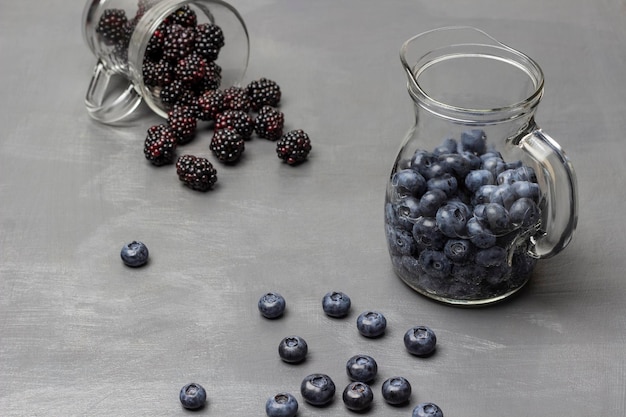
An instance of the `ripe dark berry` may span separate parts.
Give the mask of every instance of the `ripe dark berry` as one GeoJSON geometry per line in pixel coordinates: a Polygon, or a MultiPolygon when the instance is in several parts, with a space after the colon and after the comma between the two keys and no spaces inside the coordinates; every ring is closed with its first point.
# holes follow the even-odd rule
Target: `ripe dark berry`
{"type": "Polygon", "coordinates": [[[415,326],[407,331],[404,336],[404,343],[407,350],[412,354],[418,356],[428,356],[435,350],[437,339],[435,333],[429,328],[425,326],[415,326]]]}
{"type": "Polygon", "coordinates": [[[224,45],[224,36],[221,28],[213,24],[200,24],[195,27],[195,51],[210,61],[216,60],[219,54],[220,50],[224,45]]]}
{"type": "Polygon", "coordinates": [[[251,102],[245,90],[239,87],[232,86],[224,90],[224,101],[226,109],[235,110],[239,110],[247,112],[251,109],[251,102]]]}
{"type": "Polygon", "coordinates": [[[296,398],[292,394],[283,392],[284,393],[279,393],[269,398],[266,403],[265,409],[268,417],[295,417],[297,413],[298,409],[298,403],[296,398]]]}
{"type": "Polygon", "coordinates": [[[178,142],[174,133],[170,130],[168,126],[163,124],[153,126],[148,129],[144,145],[144,155],[153,165],[160,166],[172,163],[175,156],[175,152],[178,142]]]}
{"type": "Polygon", "coordinates": [[[260,110],[263,106],[267,105],[275,107],[279,104],[281,97],[281,90],[277,83],[267,78],[261,78],[261,79],[250,82],[246,89],[251,101],[252,110],[260,110]]]}
{"type": "Polygon", "coordinates": [[[323,310],[328,316],[333,317],[345,317],[349,313],[351,306],[351,301],[350,297],[346,294],[342,292],[333,291],[328,293],[323,297],[322,302],[322,306],[323,310]]]}
{"type": "Polygon", "coordinates": [[[197,125],[196,113],[191,106],[175,104],[168,113],[167,123],[170,129],[174,134],[179,144],[185,144],[191,141],[194,137],[197,125]]]}
{"type": "Polygon", "coordinates": [[[199,55],[193,52],[178,61],[174,69],[174,73],[176,77],[185,83],[192,84],[199,82],[205,77],[207,69],[207,61],[199,55]]]}
{"type": "Polygon", "coordinates": [[[412,412],[412,417],[444,417],[442,410],[435,404],[427,402],[428,403],[421,403],[416,406],[412,412]]]}
{"type": "Polygon", "coordinates": [[[257,305],[260,312],[265,318],[273,319],[282,316],[285,310],[286,306],[286,302],[283,296],[278,293],[274,292],[269,292],[261,296],[259,300],[257,305]]]}
{"type": "Polygon", "coordinates": [[[124,10],[111,8],[112,9],[105,9],[96,26],[96,31],[103,39],[107,45],[115,45],[119,43],[123,43],[127,36],[127,32],[126,27],[128,20],[124,10]]]}
{"type": "Polygon", "coordinates": [[[278,347],[279,357],[284,361],[288,363],[297,363],[301,362],[305,359],[308,352],[308,346],[306,342],[302,337],[296,336],[289,336],[282,339],[278,347]]]}
{"type": "Polygon", "coordinates": [[[357,316],[357,328],[360,334],[366,337],[374,338],[383,335],[386,329],[387,324],[386,319],[382,313],[374,311],[366,311],[357,316]]]}
{"type": "Polygon", "coordinates": [[[185,27],[174,24],[173,25],[167,26],[163,46],[163,56],[170,61],[175,62],[185,57],[191,53],[194,47],[195,41],[195,32],[193,28],[185,27]]]}
{"type": "Polygon", "coordinates": [[[204,406],[206,402],[206,390],[199,384],[195,383],[191,383],[182,387],[179,394],[179,398],[181,403],[184,408],[193,410],[198,409],[204,406]]]}
{"type": "Polygon", "coordinates": [[[277,156],[288,164],[291,165],[295,165],[302,162],[307,159],[308,155],[312,148],[310,138],[304,131],[299,129],[290,131],[283,135],[277,143],[276,148],[277,156]]]}
{"type": "Polygon", "coordinates": [[[148,259],[149,253],[147,246],[143,243],[138,241],[133,241],[125,245],[122,249],[120,254],[121,258],[125,265],[132,267],[138,267],[143,265],[147,263],[148,259]]]}
{"type": "Polygon", "coordinates": [[[166,34],[166,28],[169,23],[162,22],[158,27],[152,34],[150,39],[146,47],[145,53],[145,57],[152,60],[156,61],[162,58],[163,52],[163,47],[166,34]]]}
{"type": "Polygon", "coordinates": [[[208,90],[198,97],[197,103],[198,105],[198,117],[200,120],[207,121],[215,120],[218,114],[224,111],[224,93],[220,90],[208,90]]]}
{"type": "Polygon", "coordinates": [[[368,383],[372,381],[376,377],[378,369],[377,362],[371,356],[365,355],[354,355],[346,362],[346,371],[350,380],[368,383]]]}
{"type": "Polygon", "coordinates": [[[305,401],[312,405],[321,406],[328,404],[334,397],[336,389],[335,385],[331,378],[327,375],[319,373],[311,374],[305,377],[302,382],[300,388],[301,394],[305,401]]]}
{"type": "Polygon", "coordinates": [[[349,410],[356,411],[362,411],[367,409],[372,405],[374,397],[372,389],[367,383],[356,381],[347,385],[343,392],[342,398],[345,405],[349,410]]]}
{"type": "Polygon", "coordinates": [[[385,380],[381,388],[382,396],[389,404],[398,405],[406,403],[411,397],[412,388],[408,380],[403,377],[398,376],[396,377],[392,377],[385,380]]]}
{"type": "Polygon", "coordinates": [[[176,163],[176,169],[179,180],[192,189],[199,191],[206,191],[213,187],[217,180],[217,173],[213,166],[206,158],[198,157],[191,155],[184,155],[179,157],[176,163]]]}
{"type": "Polygon", "coordinates": [[[214,134],[210,143],[210,150],[212,150],[215,156],[222,162],[232,163],[238,161],[245,149],[245,144],[244,139],[233,129],[227,128],[225,129],[219,129],[214,131],[214,134]]]}
{"type": "Polygon", "coordinates": [[[178,9],[168,16],[168,20],[173,24],[177,24],[186,27],[195,27],[197,23],[197,16],[195,12],[188,5],[184,5],[178,9]]]}
{"type": "Polygon", "coordinates": [[[221,82],[221,67],[214,62],[207,62],[207,65],[204,77],[200,80],[193,85],[200,96],[205,92],[211,90],[216,90],[220,88],[221,82]]]}
{"type": "Polygon", "coordinates": [[[166,107],[170,108],[177,104],[189,104],[193,101],[195,96],[191,88],[180,80],[176,79],[164,86],[160,91],[159,96],[162,102],[166,107]]]}
{"type": "Polygon", "coordinates": [[[275,108],[270,106],[263,106],[255,119],[255,131],[259,137],[274,141],[278,140],[283,135],[284,119],[284,114],[275,108]]]}
{"type": "Polygon", "coordinates": [[[142,67],[143,82],[150,87],[163,87],[171,83],[174,78],[173,67],[169,61],[163,59],[158,61],[144,60],[142,67]]]}
{"type": "Polygon", "coordinates": [[[229,128],[235,130],[245,141],[250,139],[254,129],[254,122],[247,112],[238,110],[226,110],[216,116],[214,128],[216,129],[224,129],[229,128]]]}

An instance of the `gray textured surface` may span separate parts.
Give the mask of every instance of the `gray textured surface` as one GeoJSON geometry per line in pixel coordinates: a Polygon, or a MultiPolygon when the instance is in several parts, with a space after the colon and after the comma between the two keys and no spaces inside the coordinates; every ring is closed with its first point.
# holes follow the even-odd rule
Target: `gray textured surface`
{"type": "MultiPolygon", "coordinates": [[[[108,127],[89,120],[82,102],[94,61],[79,32],[83,2],[23,0],[0,4],[0,361],[0,416],[171,416],[188,414],[178,405],[178,388],[193,380],[208,388],[209,406],[197,415],[261,416],[266,398],[283,389],[298,395],[299,382],[308,372],[328,372],[341,390],[348,382],[343,365],[352,354],[365,353],[377,358],[381,375],[374,385],[376,400],[370,415],[408,416],[416,403],[429,400],[440,404],[447,417],[626,415],[626,310],[624,193],[626,112],[626,4],[623,0],[437,1],[317,1],[233,0],[249,27],[252,49],[247,81],[267,75],[281,83],[287,127],[307,129],[314,142],[310,162],[295,169],[279,163],[272,143],[256,139],[248,144],[245,161],[234,167],[219,167],[219,188],[205,195],[181,187],[172,167],[153,169],[142,157],[144,130],[159,120],[146,112],[124,126],[108,127]],[[382,230],[382,206],[386,177],[413,113],[397,52],[404,39],[430,28],[459,24],[472,24],[534,57],[546,71],[546,93],[536,119],[565,147],[577,170],[580,192],[580,223],[574,242],[559,256],[539,263],[531,283],[515,299],[487,309],[463,310],[435,304],[412,292],[392,274],[382,230]],[[402,346],[403,331],[418,323],[430,325],[440,337],[437,354],[425,361],[409,356],[402,346]],[[413,383],[414,395],[409,407],[386,406],[379,393],[383,378],[403,374],[413,383]],[[388,317],[389,329],[383,338],[371,341],[358,336],[353,322],[363,309],[378,309],[388,317]],[[279,362],[277,343],[288,334],[301,334],[309,343],[310,359],[295,367],[279,362]],[[320,297],[331,289],[344,290],[353,298],[353,312],[347,320],[330,320],[321,313],[320,297]],[[279,321],[262,320],[255,307],[259,295],[273,289],[287,297],[288,313],[279,321]],[[132,238],[145,241],[151,250],[151,263],[134,271],[121,264],[118,249],[132,238]]],[[[348,416],[339,396],[330,407],[319,409],[301,403],[300,416],[348,416]]],[[[209,156],[207,132],[186,149],[209,156]]]]}

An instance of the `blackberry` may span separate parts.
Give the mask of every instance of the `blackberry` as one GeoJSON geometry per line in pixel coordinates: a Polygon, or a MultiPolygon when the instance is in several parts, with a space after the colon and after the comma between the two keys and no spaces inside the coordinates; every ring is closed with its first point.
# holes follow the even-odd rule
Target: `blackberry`
{"type": "Polygon", "coordinates": [[[200,81],[205,77],[207,68],[207,61],[199,55],[192,52],[192,53],[178,61],[175,67],[174,72],[176,77],[185,83],[194,84],[200,81]]]}
{"type": "Polygon", "coordinates": [[[186,27],[195,27],[197,24],[197,16],[195,12],[191,9],[189,5],[184,5],[178,9],[168,16],[168,20],[173,24],[177,24],[186,27]]]}
{"type": "Polygon", "coordinates": [[[144,155],[153,165],[160,166],[172,163],[174,158],[177,145],[177,140],[174,134],[165,123],[150,127],[148,130],[144,145],[144,155]]]}
{"type": "Polygon", "coordinates": [[[183,182],[186,186],[198,191],[206,191],[212,188],[217,180],[217,172],[208,159],[191,155],[184,155],[179,157],[176,163],[176,169],[179,180],[183,182]]]}
{"type": "Polygon", "coordinates": [[[198,97],[198,119],[205,121],[211,121],[216,119],[217,115],[224,110],[224,93],[220,90],[208,90],[198,97]]]}
{"type": "Polygon", "coordinates": [[[190,87],[179,80],[174,79],[171,83],[166,85],[161,89],[159,94],[162,102],[166,107],[170,108],[176,104],[185,104],[190,105],[195,98],[194,94],[190,87]]]}
{"type": "Polygon", "coordinates": [[[196,90],[201,94],[209,90],[216,90],[220,88],[221,82],[221,74],[222,70],[221,67],[214,62],[207,62],[207,66],[204,78],[199,81],[195,85],[196,90]]]}
{"type": "Polygon", "coordinates": [[[249,83],[246,89],[251,101],[252,110],[260,110],[263,106],[267,105],[275,107],[279,104],[281,97],[281,91],[276,82],[266,78],[259,78],[261,79],[249,83]]]}
{"type": "Polygon", "coordinates": [[[167,24],[163,21],[152,34],[150,39],[147,44],[145,52],[145,56],[149,59],[157,61],[163,56],[163,48],[165,40],[167,29],[167,24]]]}
{"type": "Polygon", "coordinates": [[[245,148],[244,140],[234,129],[226,128],[224,129],[217,129],[215,131],[210,144],[210,150],[212,150],[217,159],[223,162],[231,163],[239,160],[245,148]]]}
{"type": "Polygon", "coordinates": [[[193,28],[185,27],[175,24],[167,26],[163,45],[163,56],[170,61],[175,62],[189,55],[194,50],[195,36],[195,32],[193,28]]]}
{"type": "Polygon", "coordinates": [[[167,122],[170,129],[174,134],[177,140],[178,144],[185,144],[190,142],[194,137],[197,125],[196,113],[194,111],[190,106],[177,104],[172,107],[168,114],[167,122]]]}
{"type": "Polygon", "coordinates": [[[156,62],[149,60],[144,60],[142,67],[143,82],[150,87],[163,87],[171,83],[174,79],[173,72],[173,67],[169,61],[163,59],[156,62]]]}
{"type": "Polygon", "coordinates": [[[276,151],[279,158],[283,160],[290,165],[294,165],[306,160],[308,155],[311,150],[311,142],[308,136],[302,129],[288,131],[277,143],[276,151]]]}
{"type": "Polygon", "coordinates": [[[210,61],[216,60],[222,47],[224,46],[224,35],[220,27],[216,25],[207,23],[208,24],[201,24],[196,26],[195,31],[195,51],[210,61]]]}
{"type": "Polygon", "coordinates": [[[127,26],[128,20],[125,11],[122,9],[115,9],[105,9],[96,26],[96,32],[102,37],[106,44],[112,46],[122,42],[127,36],[126,24],[127,26]]]}
{"type": "Polygon", "coordinates": [[[255,119],[255,131],[259,137],[274,141],[278,140],[283,135],[284,118],[284,114],[280,111],[270,106],[263,106],[255,119]]]}
{"type": "Polygon", "coordinates": [[[247,112],[239,110],[226,110],[216,116],[215,123],[215,129],[221,129],[230,128],[235,130],[245,141],[250,139],[254,129],[254,122],[247,112]]]}
{"type": "Polygon", "coordinates": [[[232,86],[224,90],[225,100],[225,108],[233,110],[241,110],[247,112],[251,109],[251,102],[245,90],[239,87],[232,86]]]}

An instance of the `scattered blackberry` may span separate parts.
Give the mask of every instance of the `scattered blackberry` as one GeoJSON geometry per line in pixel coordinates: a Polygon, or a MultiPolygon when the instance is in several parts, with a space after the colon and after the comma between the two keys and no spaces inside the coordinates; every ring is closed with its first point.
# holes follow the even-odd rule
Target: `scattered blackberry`
{"type": "Polygon", "coordinates": [[[195,27],[197,23],[197,16],[195,12],[191,9],[189,5],[184,5],[171,14],[168,18],[173,24],[177,24],[186,27],[195,27]]]}
{"type": "Polygon", "coordinates": [[[180,80],[175,79],[171,83],[164,86],[159,93],[161,101],[166,107],[170,108],[176,104],[186,104],[188,105],[192,103],[195,97],[193,92],[190,87],[186,85],[180,80]]]}
{"type": "Polygon", "coordinates": [[[312,148],[310,138],[302,129],[288,131],[277,143],[276,151],[279,158],[283,160],[290,165],[294,165],[306,160],[308,155],[312,148]]]}
{"type": "Polygon", "coordinates": [[[254,122],[247,112],[239,110],[226,110],[216,116],[214,129],[221,129],[230,128],[235,130],[245,141],[250,139],[254,129],[254,122]]]}
{"type": "Polygon", "coordinates": [[[196,114],[192,108],[186,105],[175,104],[168,113],[167,123],[170,129],[174,134],[177,140],[178,144],[185,144],[191,141],[194,137],[197,125],[196,114]]]}
{"type": "Polygon", "coordinates": [[[247,112],[251,109],[251,102],[245,90],[236,86],[232,86],[224,90],[225,100],[225,108],[233,110],[241,110],[247,112]]]}
{"type": "Polygon", "coordinates": [[[260,137],[274,141],[279,139],[283,135],[284,118],[284,114],[280,111],[270,106],[263,106],[255,119],[255,131],[260,137]]]}
{"type": "Polygon", "coordinates": [[[215,129],[210,145],[210,151],[211,149],[219,161],[230,163],[235,162],[239,160],[245,148],[245,143],[243,138],[234,129],[227,128],[223,129],[215,129]]]}
{"type": "Polygon", "coordinates": [[[104,40],[107,45],[115,45],[123,41],[127,35],[126,26],[128,22],[124,9],[105,9],[96,26],[96,31],[104,40]]]}
{"type": "Polygon", "coordinates": [[[185,27],[175,24],[167,26],[163,45],[163,56],[170,61],[174,62],[187,56],[193,51],[195,42],[195,32],[193,28],[185,27]]]}
{"type": "Polygon", "coordinates": [[[207,68],[207,62],[204,58],[197,54],[192,52],[187,56],[179,60],[176,65],[174,71],[176,77],[186,83],[194,84],[200,81],[205,77],[207,68]]]}
{"type": "Polygon", "coordinates": [[[196,26],[195,31],[195,48],[198,53],[206,58],[207,60],[212,61],[216,60],[222,47],[224,46],[224,35],[220,27],[216,25],[206,23],[208,24],[201,24],[196,26]]]}
{"type": "Polygon", "coordinates": [[[261,79],[249,83],[247,87],[247,93],[251,101],[252,110],[258,110],[267,105],[275,107],[279,104],[281,97],[281,91],[276,82],[266,78],[259,78],[261,79]]]}
{"type": "Polygon", "coordinates": [[[156,62],[149,60],[144,60],[142,67],[143,80],[146,85],[150,87],[163,87],[171,83],[174,79],[173,72],[173,67],[169,61],[163,59],[156,62]]]}
{"type": "Polygon", "coordinates": [[[192,189],[200,191],[206,191],[213,187],[217,180],[217,172],[211,163],[206,158],[198,157],[191,155],[184,155],[179,157],[176,163],[176,169],[179,180],[192,189]]]}
{"type": "Polygon", "coordinates": [[[217,115],[224,110],[224,93],[220,90],[208,90],[198,97],[198,119],[205,121],[211,121],[216,119],[217,115]]]}
{"type": "Polygon", "coordinates": [[[177,140],[173,133],[166,124],[163,124],[153,126],[148,129],[144,145],[144,155],[153,165],[160,166],[172,163],[174,158],[177,145],[177,140]]]}

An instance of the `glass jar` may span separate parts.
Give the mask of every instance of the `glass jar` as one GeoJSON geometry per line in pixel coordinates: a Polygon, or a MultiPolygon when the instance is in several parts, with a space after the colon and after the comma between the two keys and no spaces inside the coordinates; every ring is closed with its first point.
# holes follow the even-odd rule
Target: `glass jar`
{"type": "Polygon", "coordinates": [[[551,257],[568,246],[577,223],[577,182],[572,165],[558,143],[537,126],[534,115],[543,94],[544,80],[542,69],[530,57],[497,41],[480,30],[469,27],[446,27],[425,32],[406,41],[401,49],[401,61],[408,77],[408,91],[414,103],[415,122],[406,135],[391,169],[385,197],[385,231],[394,271],[409,286],[423,295],[448,304],[464,306],[486,305],[505,299],[525,285],[538,259],[551,257]]]}
{"type": "MultiPolygon", "coordinates": [[[[215,86],[224,85],[239,85],[247,69],[249,53],[249,41],[247,29],[242,18],[234,7],[222,0],[88,0],[83,13],[83,37],[97,60],[87,92],[85,101],[88,112],[93,118],[106,123],[116,122],[132,114],[143,100],[151,110],[163,118],[167,116],[168,104],[162,100],[162,91],[172,78],[171,74],[180,59],[173,52],[164,57],[161,48],[168,37],[182,43],[192,38],[202,39],[202,51],[204,84],[215,86]],[[147,63],[160,65],[157,70],[146,69],[147,63]],[[223,44],[218,43],[221,36],[223,44]]],[[[199,81],[192,90],[197,95],[201,90],[199,81]]]]}

